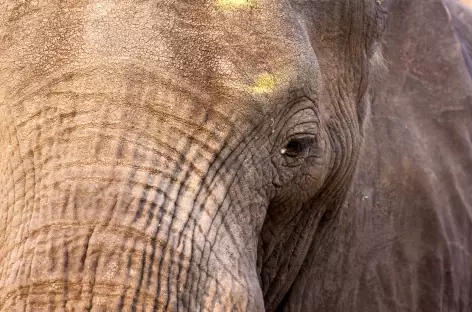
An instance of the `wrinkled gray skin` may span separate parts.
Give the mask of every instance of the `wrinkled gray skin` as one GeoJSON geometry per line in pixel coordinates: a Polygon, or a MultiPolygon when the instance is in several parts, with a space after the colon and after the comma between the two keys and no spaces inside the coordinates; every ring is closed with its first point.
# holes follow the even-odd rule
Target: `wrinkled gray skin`
{"type": "MultiPolygon", "coordinates": [[[[389,63],[389,71],[382,83],[375,88],[370,121],[365,129],[365,136],[352,186],[341,210],[338,226],[333,230],[330,244],[321,244],[324,251],[306,258],[303,276],[297,280],[286,299],[286,311],[471,311],[472,304],[472,85],[461,51],[472,43],[467,37],[457,40],[459,32],[470,36],[471,18],[464,10],[446,12],[440,0],[404,0],[393,3],[389,14],[384,53],[389,63]]],[[[454,0],[445,2],[451,8],[459,3],[454,0]]]]}
{"type": "Polygon", "coordinates": [[[227,7],[224,1],[141,1],[133,4],[107,1],[5,1],[0,12],[0,191],[0,311],[290,311],[467,311],[471,294],[471,169],[471,84],[444,6],[438,1],[385,1],[257,0],[248,5],[227,7]],[[382,61],[380,45],[388,12],[389,20],[385,43],[391,70],[382,83],[378,78],[382,61]],[[367,122],[370,93],[375,94],[371,122],[367,122]],[[442,22],[426,30],[432,19],[442,22]]]}

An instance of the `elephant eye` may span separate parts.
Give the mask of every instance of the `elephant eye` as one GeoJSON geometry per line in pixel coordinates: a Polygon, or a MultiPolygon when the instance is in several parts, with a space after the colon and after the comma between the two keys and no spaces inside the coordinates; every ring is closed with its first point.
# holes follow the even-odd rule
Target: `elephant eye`
{"type": "Polygon", "coordinates": [[[305,156],[314,142],[314,138],[306,137],[307,138],[302,138],[294,139],[290,140],[286,145],[281,151],[281,154],[287,157],[293,158],[303,156],[305,156]]]}

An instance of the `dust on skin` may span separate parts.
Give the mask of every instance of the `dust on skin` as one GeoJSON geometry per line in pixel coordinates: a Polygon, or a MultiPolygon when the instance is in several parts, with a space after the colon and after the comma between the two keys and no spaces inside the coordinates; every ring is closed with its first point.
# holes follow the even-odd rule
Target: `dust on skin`
{"type": "Polygon", "coordinates": [[[252,82],[246,84],[239,81],[232,81],[230,80],[226,81],[225,86],[239,92],[244,92],[253,96],[261,96],[268,95],[276,91],[287,84],[288,84],[290,75],[288,69],[284,69],[277,72],[272,72],[264,71],[256,75],[252,78],[252,82]]]}
{"type": "Polygon", "coordinates": [[[279,79],[277,75],[266,72],[263,73],[257,76],[254,83],[251,88],[251,93],[259,94],[268,93],[272,92],[277,86],[279,79]]]}

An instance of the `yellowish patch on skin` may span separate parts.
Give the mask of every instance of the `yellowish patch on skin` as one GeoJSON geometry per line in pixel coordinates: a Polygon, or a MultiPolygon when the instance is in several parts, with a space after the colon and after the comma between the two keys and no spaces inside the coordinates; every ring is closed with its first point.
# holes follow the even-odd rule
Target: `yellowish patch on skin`
{"type": "Polygon", "coordinates": [[[254,1],[255,0],[216,0],[216,5],[218,9],[223,10],[228,10],[232,11],[232,10],[248,8],[252,6],[254,1]]]}
{"type": "Polygon", "coordinates": [[[111,12],[114,7],[114,3],[111,1],[98,1],[100,2],[95,2],[92,6],[92,11],[95,18],[99,18],[103,17],[107,15],[111,12]]]}
{"type": "Polygon", "coordinates": [[[254,83],[251,87],[251,93],[256,94],[260,94],[271,93],[277,86],[279,80],[276,75],[265,72],[265,73],[260,74],[256,79],[254,83]]]}
{"type": "Polygon", "coordinates": [[[468,7],[472,9],[472,0],[460,0],[461,3],[468,7]]]}

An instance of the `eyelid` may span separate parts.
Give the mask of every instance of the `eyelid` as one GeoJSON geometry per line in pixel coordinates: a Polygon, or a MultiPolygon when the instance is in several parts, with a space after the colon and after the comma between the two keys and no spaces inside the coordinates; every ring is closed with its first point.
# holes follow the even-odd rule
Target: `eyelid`
{"type": "Polygon", "coordinates": [[[318,124],[315,123],[310,121],[311,122],[305,122],[294,126],[289,129],[287,129],[287,133],[286,137],[289,139],[296,137],[309,136],[317,136],[319,133],[319,129],[318,124]]]}
{"type": "Polygon", "coordinates": [[[286,140],[287,142],[291,140],[296,139],[303,140],[311,138],[315,138],[317,137],[317,133],[309,132],[298,132],[296,133],[290,134],[288,135],[286,140]]]}

